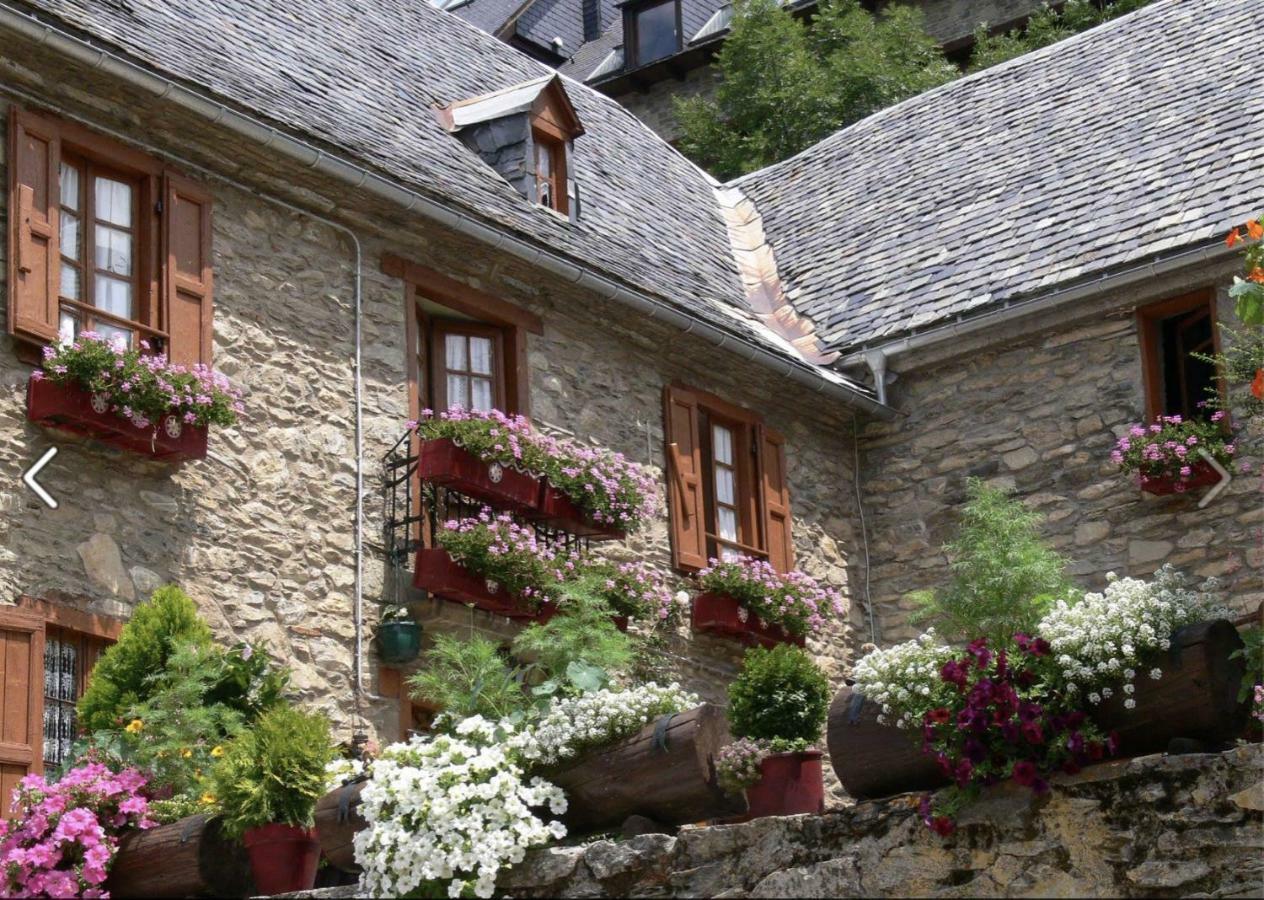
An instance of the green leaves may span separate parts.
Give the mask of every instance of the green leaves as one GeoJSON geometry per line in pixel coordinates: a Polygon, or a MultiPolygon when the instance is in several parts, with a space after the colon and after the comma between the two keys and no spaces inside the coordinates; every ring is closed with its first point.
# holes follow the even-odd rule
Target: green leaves
{"type": "Polygon", "coordinates": [[[819,738],[830,702],[830,687],[825,675],[802,649],[782,644],[771,650],[758,648],[747,651],[740,674],[729,687],[729,720],[734,737],[811,743],[819,738]]]}
{"type": "Polygon", "coordinates": [[[520,675],[501,654],[497,644],[485,638],[474,636],[464,640],[450,635],[438,634],[432,648],[424,652],[422,657],[423,667],[407,680],[413,696],[441,708],[456,721],[476,715],[495,720],[526,708],[528,701],[522,689],[520,675]]]}

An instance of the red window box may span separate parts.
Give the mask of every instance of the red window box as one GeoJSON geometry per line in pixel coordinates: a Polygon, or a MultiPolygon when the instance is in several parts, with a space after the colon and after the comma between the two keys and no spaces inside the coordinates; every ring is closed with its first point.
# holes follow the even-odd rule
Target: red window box
{"type": "Polygon", "coordinates": [[[1155,477],[1139,476],[1139,485],[1143,491],[1160,496],[1175,494],[1213,485],[1219,482],[1220,476],[1211,465],[1204,460],[1199,460],[1191,465],[1192,473],[1191,477],[1183,482],[1184,491],[1177,491],[1178,486],[1182,484],[1180,479],[1163,476],[1155,477]]]}
{"type": "Polygon", "coordinates": [[[487,463],[456,444],[449,438],[422,441],[419,448],[418,470],[422,480],[443,486],[497,507],[517,512],[528,512],[534,510],[539,502],[540,484],[536,478],[497,463],[487,463]]]}
{"type": "Polygon", "coordinates": [[[805,638],[791,634],[779,625],[771,623],[761,623],[757,616],[744,609],[734,598],[724,595],[703,593],[693,597],[691,613],[693,630],[732,638],[748,645],[757,645],[769,648],[781,643],[805,646],[805,638]]]}
{"type": "Polygon", "coordinates": [[[471,572],[451,558],[447,551],[437,548],[424,548],[418,551],[413,582],[414,586],[446,599],[512,618],[546,621],[553,615],[554,609],[549,603],[538,610],[534,610],[526,603],[489,579],[471,572]]]}
{"type": "Polygon", "coordinates": [[[89,437],[107,445],[155,458],[171,461],[203,459],[207,451],[207,428],[187,424],[174,415],[165,416],[155,427],[139,428],[109,409],[104,395],[96,395],[77,385],[52,383],[49,379],[32,379],[28,382],[27,415],[29,420],[43,426],[54,428],[89,437]]]}
{"type": "Polygon", "coordinates": [[[595,541],[622,540],[626,538],[626,531],[618,529],[613,526],[594,523],[587,516],[583,510],[558,489],[543,480],[537,512],[531,517],[546,526],[595,541]]]}

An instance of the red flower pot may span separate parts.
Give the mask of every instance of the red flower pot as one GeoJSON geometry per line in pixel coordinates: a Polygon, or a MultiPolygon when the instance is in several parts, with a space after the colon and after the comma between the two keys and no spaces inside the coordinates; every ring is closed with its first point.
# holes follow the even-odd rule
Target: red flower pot
{"type": "Polygon", "coordinates": [[[552,616],[554,609],[549,603],[538,610],[532,609],[529,605],[489,579],[471,572],[454,560],[447,551],[440,548],[422,548],[417,554],[413,582],[414,586],[451,601],[480,608],[506,617],[544,621],[552,616]]]}
{"type": "Polygon", "coordinates": [[[249,857],[256,890],[260,895],[272,895],[312,889],[314,885],[320,856],[320,845],[315,829],[281,824],[270,824],[247,830],[242,837],[249,857]]]}
{"type": "Polygon", "coordinates": [[[517,512],[528,512],[534,510],[539,501],[540,483],[536,478],[500,464],[485,462],[447,438],[422,441],[419,448],[418,471],[421,479],[480,500],[492,506],[517,512]]]}
{"type": "Polygon", "coordinates": [[[531,518],[549,527],[595,541],[622,540],[626,538],[626,531],[611,526],[594,523],[579,506],[566,495],[546,481],[541,481],[541,491],[537,509],[531,518]]]}
{"type": "Polygon", "coordinates": [[[94,395],[78,385],[52,383],[47,379],[32,379],[28,382],[27,419],[40,425],[86,436],[109,446],[168,461],[179,461],[205,458],[207,450],[207,428],[189,425],[176,416],[167,416],[153,426],[142,429],[110,410],[103,395],[94,395]]]}
{"type": "Polygon", "coordinates": [[[692,626],[694,631],[714,634],[735,639],[749,645],[757,645],[770,648],[782,642],[804,647],[805,639],[801,636],[795,636],[777,624],[761,623],[758,617],[746,610],[733,598],[726,595],[703,593],[693,597],[691,610],[692,626]]]}
{"type": "Polygon", "coordinates": [[[824,788],[821,750],[774,754],[763,759],[760,764],[761,778],[757,784],[747,789],[746,794],[749,806],[746,820],[762,817],[821,813],[824,808],[824,788]]]}
{"type": "Polygon", "coordinates": [[[1142,490],[1155,495],[1164,496],[1184,492],[1218,483],[1220,476],[1204,459],[1191,463],[1192,475],[1186,480],[1164,476],[1153,477],[1144,475],[1139,476],[1139,485],[1142,490]]]}

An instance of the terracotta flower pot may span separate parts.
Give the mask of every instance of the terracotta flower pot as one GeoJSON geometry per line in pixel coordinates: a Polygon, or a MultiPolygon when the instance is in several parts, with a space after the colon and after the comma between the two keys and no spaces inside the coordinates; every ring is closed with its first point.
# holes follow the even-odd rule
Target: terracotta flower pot
{"type": "Polygon", "coordinates": [[[248,830],[243,834],[243,842],[249,857],[256,890],[262,895],[272,895],[312,889],[314,885],[320,856],[320,846],[315,829],[281,824],[269,824],[248,830]]]}
{"type": "Polygon", "coordinates": [[[824,810],[824,793],[822,759],[823,751],[808,751],[774,754],[761,760],[761,779],[757,784],[747,789],[746,794],[749,805],[748,819],[770,816],[784,816],[802,814],[818,814],[824,810]]]}

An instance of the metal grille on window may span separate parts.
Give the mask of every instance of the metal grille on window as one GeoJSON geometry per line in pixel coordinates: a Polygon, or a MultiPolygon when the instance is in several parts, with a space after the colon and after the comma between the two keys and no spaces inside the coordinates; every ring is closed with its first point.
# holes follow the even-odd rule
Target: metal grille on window
{"type": "Polygon", "coordinates": [[[79,680],[79,648],[77,643],[49,635],[46,639],[44,660],[45,668],[43,743],[43,759],[46,767],[59,766],[69,758],[77,730],[75,712],[79,680]]]}

